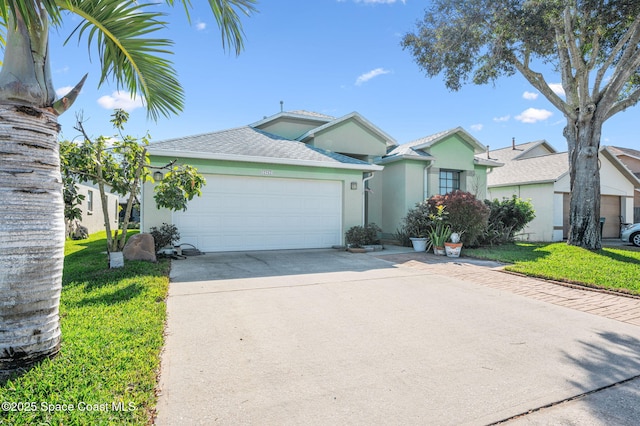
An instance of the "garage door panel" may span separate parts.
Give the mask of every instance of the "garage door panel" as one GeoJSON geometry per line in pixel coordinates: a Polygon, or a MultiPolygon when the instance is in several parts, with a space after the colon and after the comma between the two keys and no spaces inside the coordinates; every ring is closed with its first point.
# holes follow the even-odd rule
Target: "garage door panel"
{"type": "Polygon", "coordinates": [[[189,202],[187,212],[174,212],[173,219],[181,235],[181,243],[189,243],[204,251],[226,251],[329,247],[342,242],[342,184],[337,181],[318,181],[312,180],[209,175],[202,196],[189,202]]]}

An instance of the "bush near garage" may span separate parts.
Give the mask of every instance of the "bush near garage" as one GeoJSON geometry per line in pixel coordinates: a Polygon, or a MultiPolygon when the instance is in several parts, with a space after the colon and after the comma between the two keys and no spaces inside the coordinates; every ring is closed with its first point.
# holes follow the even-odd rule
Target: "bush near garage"
{"type": "Polygon", "coordinates": [[[371,223],[361,227],[360,225],[351,227],[345,234],[345,240],[349,248],[362,248],[363,246],[380,244],[379,233],[382,231],[380,227],[374,223],[371,223]]]}
{"type": "Polygon", "coordinates": [[[525,201],[514,195],[510,199],[505,197],[501,200],[495,199],[491,201],[485,199],[485,204],[489,207],[490,213],[488,221],[488,225],[483,235],[480,239],[481,245],[495,245],[513,242],[516,234],[523,230],[529,222],[535,218],[535,211],[532,204],[529,200],[525,201]]]}

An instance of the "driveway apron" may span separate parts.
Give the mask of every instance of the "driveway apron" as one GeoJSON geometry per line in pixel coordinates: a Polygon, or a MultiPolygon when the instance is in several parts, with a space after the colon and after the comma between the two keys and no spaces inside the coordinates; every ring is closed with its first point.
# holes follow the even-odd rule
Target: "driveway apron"
{"type": "MultiPolygon", "coordinates": [[[[168,319],[160,379],[156,425],[202,424],[311,425],[341,424],[468,425],[491,424],[578,396],[640,375],[640,326],[511,292],[504,284],[517,278],[482,266],[483,273],[448,274],[464,261],[434,268],[416,267],[396,259],[331,250],[213,253],[173,262],[167,307],[168,319]],[[482,283],[474,282],[474,275],[482,276],[482,283]]],[[[581,400],[581,413],[593,424],[606,424],[608,412],[587,397],[581,400]]],[[[623,389],[626,398],[637,401],[639,387],[630,382],[623,389]]],[[[512,420],[529,424],[545,424],[549,418],[526,423],[527,416],[512,420]]],[[[640,409],[627,407],[630,416],[640,416],[640,409]]]]}

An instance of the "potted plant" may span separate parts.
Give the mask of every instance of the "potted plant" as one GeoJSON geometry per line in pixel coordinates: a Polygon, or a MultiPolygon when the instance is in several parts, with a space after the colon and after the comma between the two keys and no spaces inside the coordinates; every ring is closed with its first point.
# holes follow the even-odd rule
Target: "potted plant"
{"type": "Polygon", "coordinates": [[[445,243],[452,233],[449,226],[440,221],[434,225],[429,233],[429,237],[434,250],[434,254],[439,255],[445,255],[445,243]]]}
{"type": "Polygon", "coordinates": [[[444,243],[446,255],[449,257],[459,257],[463,243],[460,240],[460,233],[453,232],[450,237],[451,241],[444,243]]]}
{"type": "Polygon", "coordinates": [[[451,235],[451,229],[447,222],[448,212],[445,211],[445,205],[437,205],[435,208],[435,213],[431,213],[429,217],[431,224],[429,235],[434,252],[437,255],[444,255],[445,251],[444,244],[451,235]]]}
{"type": "Polygon", "coordinates": [[[415,207],[409,210],[403,220],[404,222],[402,230],[403,234],[407,235],[412,244],[415,251],[426,251],[429,241],[428,237],[430,228],[432,222],[430,218],[429,205],[425,202],[417,203],[415,207]]]}

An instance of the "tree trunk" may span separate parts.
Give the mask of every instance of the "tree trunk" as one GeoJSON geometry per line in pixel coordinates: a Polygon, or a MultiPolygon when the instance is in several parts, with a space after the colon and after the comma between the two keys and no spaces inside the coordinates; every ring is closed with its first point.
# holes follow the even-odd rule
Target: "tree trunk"
{"type": "Polygon", "coordinates": [[[64,208],[60,170],[58,144],[59,126],[55,115],[44,109],[6,103],[0,105],[0,205],[3,209],[0,224],[0,380],[8,374],[30,366],[42,359],[55,355],[60,348],[59,307],[65,239],[64,208]]]}
{"type": "Polygon", "coordinates": [[[598,121],[595,114],[591,113],[585,118],[575,121],[569,120],[564,132],[568,143],[569,151],[570,184],[571,194],[570,203],[568,244],[577,246],[592,250],[597,250],[601,248],[600,218],[600,203],[601,199],[600,188],[599,151],[602,123],[598,121]]]}

